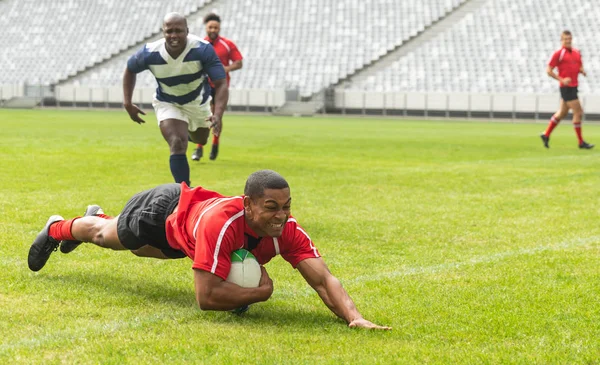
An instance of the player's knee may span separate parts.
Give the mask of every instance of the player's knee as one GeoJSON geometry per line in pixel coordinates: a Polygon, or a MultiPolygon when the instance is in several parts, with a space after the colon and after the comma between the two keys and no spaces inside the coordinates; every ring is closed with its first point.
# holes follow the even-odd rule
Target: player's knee
{"type": "Polygon", "coordinates": [[[130,252],[135,255],[139,257],[145,257],[142,252],[138,249],[139,250],[131,250],[130,252]]]}
{"type": "Polygon", "coordinates": [[[93,243],[101,247],[106,248],[111,248],[107,241],[108,232],[109,226],[106,222],[102,221],[94,225],[93,230],[93,243]]]}
{"type": "Polygon", "coordinates": [[[185,138],[181,136],[173,136],[168,139],[169,148],[170,147],[171,154],[185,154],[187,147],[188,140],[186,135],[185,138]]]}

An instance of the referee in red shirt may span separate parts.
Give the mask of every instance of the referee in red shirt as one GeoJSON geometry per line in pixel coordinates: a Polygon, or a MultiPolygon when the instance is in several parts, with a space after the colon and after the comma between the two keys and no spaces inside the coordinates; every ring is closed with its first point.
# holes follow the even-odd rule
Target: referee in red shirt
{"type": "MultiPolygon", "coordinates": [[[[243,58],[236,45],[230,40],[219,35],[221,19],[217,14],[211,13],[205,16],[204,21],[207,36],[205,38],[206,41],[210,42],[224,67],[227,77],[227,84],[229,87],[230,79],[230,72],[241,69],[243,66],[242,62],[243,58]]],[[[210,160],[215,160],[218,154],[219,136],[215,135],[213,137],[211,152],[209,156],[210,160]]],[[[196,149],[192,155],[192,160],[199,161],[203,154],[203,145],[198,144],[196,149]]],[[[211,107],[215,107],[214,106],[211,101],[211,107]]]]}
{"type": "Polygon", "coordinates": [[[572,47],[572,35],[570,31],[564,30],[561,36],[561,48],[554,52],[547,66],[547,74],[551,77],[559,81],[561,98],[560,107],[558,111],[553,115],[545,132],[540,135],[545,147],[549,149],[549,141],[551,132],[568,113],[570,109],[573,111],[573,124],[577,136],[580,149],[591,149],[595,146],[584,141],[582,136],[581,125],[583,111],[578,98],[578,74],[587,75],[583,67],[580,51],[572,47]],[[554,73],[554,68],[558,68],[558,75],[554,73]]]}

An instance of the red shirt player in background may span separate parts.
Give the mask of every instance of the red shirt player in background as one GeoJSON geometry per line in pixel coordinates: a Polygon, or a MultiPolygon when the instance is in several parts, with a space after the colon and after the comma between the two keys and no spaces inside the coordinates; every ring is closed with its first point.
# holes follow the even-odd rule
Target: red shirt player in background
{"type": "MultiPolygon", "coordinates": [[[[230,72],[241,69],[243,65],[242,62],[243,58],[236,45],[230,40],[219,35],[220,29],[220,24],[221,20],[219,16],[213,13],[211,13],[205,16],[204,21],[207,37],[206,35],[205,40],[211,43],[217,55],[223,64],[227,77],[227,84],[229,87],[230,79],[230,72]]],[[[211,152],[209,156],[210,160],[215,160],[218,154],[219,136],[215,135],[213,137],[211,152]]],[[[192,160],[199,161],[203,154],[203,145],[198,144],[196,149],[192,156],[192,160]]],[[[214,106],[211,100],[211,107],[215,107],[214,106]]]]}
{"type": "Polygon", "coordinates": [[[578,74],[581,73],[586,76],[583,66],[579,50],[572,47],[572,35],[570,31],[564,30],[561,36],[561,48],[553,53],[547,67],[547,74],[551,77],[559,81],[561,98],[560,107],[558,111],[553,115],[545,132],[540,135],[545,147],[549,149],[549,139],[552,131],[557,126],[561,119],[565,117],[570,109],[573,111],[573,123],[578,140],[580,149],[591,149],[595,146],[584,141],[582,137],[581,124],[583,112],[582,108],[578,99],[578,74]],[[558,68],[558,75],[554,73],[554,68],[558,68]]]}

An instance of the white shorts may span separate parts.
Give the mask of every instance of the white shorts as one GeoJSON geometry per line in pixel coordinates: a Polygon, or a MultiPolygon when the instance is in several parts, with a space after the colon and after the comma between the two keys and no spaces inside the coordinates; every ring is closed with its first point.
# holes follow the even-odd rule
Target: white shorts
{"type": "Polygon", "coordinates": [[[211,123],[206,121],[205,119],[212,115],[210,105],[210,98],[202,105],[199,100],[195,100],[187,104],[182,105],[160,101],[155,97],[152,104],[154,108],[159,126],[161,121],[168,119],[174,119],[181,120],[188,123],[188,131],[192,132],[197,130],[199,128],[210,128],[211,123]]]}

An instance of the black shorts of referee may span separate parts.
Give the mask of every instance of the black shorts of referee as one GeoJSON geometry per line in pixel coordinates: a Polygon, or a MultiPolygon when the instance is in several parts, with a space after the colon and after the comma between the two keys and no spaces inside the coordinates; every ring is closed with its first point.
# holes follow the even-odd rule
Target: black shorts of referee
{"type": "Polygon", "coordinates": [[[576,87],[560,87],[560,90],[561,98],[566,102],[579,99],[578,98],[578,88],[576,87]]]}

